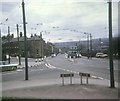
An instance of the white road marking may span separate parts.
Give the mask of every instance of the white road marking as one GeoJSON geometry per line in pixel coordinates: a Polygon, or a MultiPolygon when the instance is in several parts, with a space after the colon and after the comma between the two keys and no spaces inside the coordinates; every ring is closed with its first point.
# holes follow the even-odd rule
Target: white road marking
{"type": "Polygon", "coordinates": [[[103,80],[103,78],[101,77],[99,77],[97,78],[103,80]]]}
{"type": "Polygon", "coordinates": [[[91,76],[91,77],[96,79],[98,77],[96,76],[92,75],[94,76],[91,76]]]}
{"type": "Polygon", "coordinates": [[[22,69],[18,69],[15,71],[19,72],[24,71],[22,69]]]}
{"type": "Polygon", "coordinates": [[[38,69],[36,70],[29,70],[32,71],[42,71],[47,69],[38,69]]]}
{"type": "MultiPolygon", "coordinates": [[[[53,69],[54,68],[60,69],[66,71],[71,72],[77,74],[79,74],[79,72],[75,71],[67,70],[69,69],[58,68],[49,64],[49,63],[44,64],[49,68],[53,69]]],[[[96,79],[100,79],[103,80],[104,78],[92,75],[91,77],[96,79]]]]}
{"type": "Polygon", "coordinates": [[[2,75],[6,75],[15,74],[19,72],[10,72],[8,73],[2,73],[2,75]]]}

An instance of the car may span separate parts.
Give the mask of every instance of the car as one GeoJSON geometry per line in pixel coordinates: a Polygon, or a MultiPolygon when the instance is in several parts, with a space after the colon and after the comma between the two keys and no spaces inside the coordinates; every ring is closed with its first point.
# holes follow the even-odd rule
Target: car
{"type": "Polygon", "coordinates": [[[68,56],[69,59],[70,57],[73,58],[81,58],[81,54],[76,51],[69,51],[67,56],[68,56]]]}
{"type": "Polygon", "coordinates": [[[96,57],[99,58],[103,58],[108,57],[108,55],[104,53],[96,53],[96,57]]]}
{"type": "Polygon", "coordinates": [[[52,54],[51,57],[55,57],[56,55],[57,54],[52,54]]]}
{"type": "Polygon", "coordinates": [[[77,58],[81,58],[82,55],[80,53],[76,53],[77,57],[77,58]]]}

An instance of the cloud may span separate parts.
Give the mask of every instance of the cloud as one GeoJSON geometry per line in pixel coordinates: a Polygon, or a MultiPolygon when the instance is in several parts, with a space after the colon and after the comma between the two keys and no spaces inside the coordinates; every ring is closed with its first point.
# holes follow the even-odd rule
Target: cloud
{"type": "MultiPolygon", "coordinates": [[[[108,37],[108,33],[107,35],[106,32],[105,27],[108,27],[108,4],[104,2],[80,2],[81,0],[36,0],[25,0],[25,10],[26,14],[27,30],[27,34],[29,37],[31,33],[35,33],[39,34],[41,31],[45,31],[50,32],[50,34],[44,33],[44,35],[43,35],[45,39],[50,39],[56,41],[61,38],[63,41],[68,40],[73,38],[73,40],[79,40],[79,37],[83,38],[82,37],[84,36],[83,33],[78,33],[81,31],[82,32],[86,32],[93,33],[91,34],[95,37],[108,37]],[[75,30],[80,31],[78,32],[73,32],[69,30],[75,30]],[[38,23],[42,23],[42,25],[37,25],[38,23]],[[59,27],[58,29],[52,28],[54,27],[59,27]],[[62,30],[64,29],[70,29],[68,30],[62,30]]],[[[11,31],[15,33],[16,33],[16,24],[22,24],[22,11],[21,2],[16,2],[18,3],[5,3],[5,5],[2,11],[2,17],[3,21],[7,18],[9,19],[8,22],[5,22],[6,26],[3,27],[3,34],[7,32],[7,27],[8,25],[11,26],[11,31]]],[[[116,7],[117,3],[114,3],[113,6],[113,27],[116,27],[117,25],[118,19],[116,15],[118,13],[117,9],[119,9],[116,7]]],[[[22,31],[23,30],[21,26],[20,31],[22,31]]],[[[113,31],[116,33],[116,30],[113,31]]]]}

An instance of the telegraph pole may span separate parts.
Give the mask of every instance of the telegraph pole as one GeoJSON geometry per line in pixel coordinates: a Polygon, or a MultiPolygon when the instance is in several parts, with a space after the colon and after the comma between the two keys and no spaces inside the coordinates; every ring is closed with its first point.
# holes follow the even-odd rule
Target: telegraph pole
{"type": "Polygon", "coordinates": [[[100,48],[100,52],[102,52],[102,47],[101,43],[101,41],[102,43],[101,38],[99,38],[100,48]]]}
{"type": "Polygon", "coordinates": [[[8,62],[10,65],[10,49],[11,51],[10,46],[10,27],[8,25],[8,44],[9,48],[8,53],[9,57],[8,58],[8,62]]]}
{"type": "Polygon", "coordinates": [[[109,15],[109,57],[110,71],[110,86],[111,88],[115,88],[114,77],[114,73],[113,60],[113,52],[112,39],[112,2],[113,1],[109,0],[108,5],[109,3],[109,13],[108,11],[109,15]]]}
{"type": "Polygon", "coordinates": [[[90,52],[91,56],[90,54],[91,58],[92,58],[92,36],[90,32],[90,52]]]}
{"type": "Polygon", "coordinates": [[[16,28],[17,26],[17,32],[18,44],[18,55],[19,61],[19,65],[21,65],[21,58],[20,49],[19,36],[19,28],[17,23],[16,28]]]}
{"type": "Polygon", "coordinates": [[[24,0],[22,0],[22,6],[23,18],[23,22],[24,36],[24,41],[25,55],[25,80],[28,80],[28,57],[27,44],[26,31],[26,25],[25,12],[25,6],[24,8],[25,3],[24,5],[24,0]]]}
{"type": "Polygon", "coordinates": [[[2,61],[2,41],[1,32],[1,28],[0,30],[0,61],[2,61]]]}
{"type": "Polygon", "coordinates": [[[87,48],[88,54],[88,56],[87,54],[89,60],[89,34],[87,32],[87,46],[88,50],[87,48]]]}

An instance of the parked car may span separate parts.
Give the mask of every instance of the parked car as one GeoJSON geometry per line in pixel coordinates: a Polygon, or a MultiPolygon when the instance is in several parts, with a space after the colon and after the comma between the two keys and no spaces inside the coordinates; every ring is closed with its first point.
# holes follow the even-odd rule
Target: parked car
{"type": "Polygon", "coordinates": [[[99,58],[103,58],[108,57],[108,55],[103,53],[96,53],[96,57],[99,58]]]}

